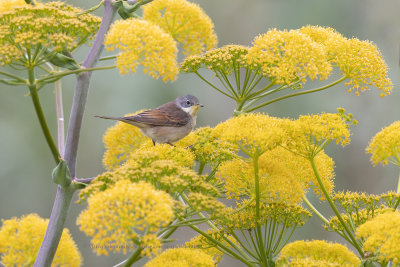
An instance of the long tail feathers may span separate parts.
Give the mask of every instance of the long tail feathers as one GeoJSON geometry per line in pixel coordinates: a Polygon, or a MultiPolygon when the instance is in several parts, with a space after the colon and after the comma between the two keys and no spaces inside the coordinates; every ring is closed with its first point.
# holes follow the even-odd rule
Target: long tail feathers
{"type": "Polygon", "coordinates": [[[100,116],[93,116],[96,117],[104,119],[116,120],[120,120],[123,118],[119,117],[114,117],[100,116]]]}

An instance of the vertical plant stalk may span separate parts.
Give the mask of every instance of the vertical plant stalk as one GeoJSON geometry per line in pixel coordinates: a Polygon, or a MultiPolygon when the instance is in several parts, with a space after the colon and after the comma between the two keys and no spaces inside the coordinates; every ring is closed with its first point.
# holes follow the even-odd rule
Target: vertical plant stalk
{"type": "MultiPolygon", "coordinates": [[[[65,187],[57,186],[57,191],[52,211],[46,233],[37,257],[34,266],[39,267],[50,266],[52,262],[60,240],[68,211],[72,198],[74,190],[71,186],[65,187]]],[[[72,177],[75,177],[75,170],[77,151],[81,126],[86,102],[87,98],[91,74],[87,72],[77,75],[77,82],[74,95],[69,123],[68,127],[67,138],[65,149],[64,158],[69,168],[72,177]]],[[[101,53],[104,47],[103,44],[105,36],[108,31],[114,17],[116,9],[113,5],[113,0],[104,0],[104,15],[98,32],[91,48],[81,68],[91,68],[96,64],[101,53]]]]}
{"type": "Polygon", "coordinates": [[[58,148],[60,155],[64,155],[65,144],[64,129],[64,121],[63,106],[62,93],[62,89],[61,80],[57,80],[55,83],[55,98],[56,108],[57,122],[58,142],[58,148]]]}
{"type": "Polygon", "coordinates": [[[52,137],[51,133],[49,129],[42,109],[37,91],[37,87],[35,81],[35,77],[33,68],[29,68],[28,73],[29,85],[28,85],[35,110],[41,126],[44,135],[52,154],[55,161],[58,164],[60,160],[60,155],[57,149],[57,147],[52,137]]]}
{"type": "Polygon", "coordinates": [[[321,179],[318,171],[315,164],[314,159],[313,157],[309,159],[311,163],[313,171],[320,187],[329,204],[337,217],[341,224],[344,228],[350,239],[352,244],[357,250],[361,257],[364,258],[364,253],[358,242],[355,237],[353,232],[349,229],[348,225],[346,224],[338,210],[329,194],[326,189],[321,179]]]}

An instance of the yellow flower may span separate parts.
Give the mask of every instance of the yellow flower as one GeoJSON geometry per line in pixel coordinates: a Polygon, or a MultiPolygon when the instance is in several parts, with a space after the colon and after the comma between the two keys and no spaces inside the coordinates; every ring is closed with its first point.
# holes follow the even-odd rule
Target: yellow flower
{"type": "Polygon", "coordinates": [[[205,177],[198,175],[191,169],[194,163],[193,154],[187,149],[172,146],[165,144],[161,144],[154,146],[150,143],[149,146],[145,146],[131,153],[127,161],[121,166],[111,171],[101,174],[92,181],[90,185],[80,191],[80,200],[84,200],[96,192],[103,191],[116,183],[117,181],[129,179],[133,182],[144,181],[151,183],[158,189],[166,190],[171,193],[180,192],[186,189],[196,192],[200,192],[209,194],[216,196],[220,194],[218,190],[210,183],[205,181],[205,177]]]}
{"type": "Polygon", "coordinates": [[[346,75],[351,80],[345,84],[350,86],[349,92],[354,90],[357,95],[361,92],[366,91],[371,86],[377,87],[381,92],[381,97],[389,95],[392,89],[392,85],[391,81],[387,76],[388,67],[384,61],[380,52],[376,46],[371,41],[361,41],[355,38],[351,39],[339,40],[336,42],[330,42],[331,50],[335,52],[335,56],[332,60],[340,69],[344,75],[346,75]]]}
{"type": "MultiPolygon", "coordinates": [[[[138,149],[144,142],[148,141],[148,137],[144,136],[137,127],[128,124],[123,122],[117,122],[114,126],[108,128],[103,137],[103,140],[106,150],[103,157],[103,162],[104,166],[108,169],[113,169],[128,159],[130,154],[136,149],[138,149]]],[[[140,110],[136,113],[131,114],[127,114],[124,116],[131,116],[141,112],[140,110]]]]}
{"type": "Polygon", "coordinates": [[[184,50],[183,54],[188,55],[201,53],[205,50],[209,50],[217,45],[217,37],[214,31],[214,26],[211,20],[199,5],[183,0],[155,0],[143,7],[143,18],[156,24],[171,35],[178,43],[182,44],[184,50]]]}
{"type": "Polygon", "coordinates": [[[330,59],[335,55],[335,51],[330,50],[331,46],[329,44],[332,42],[342,41],[346,39],[342,35],[332,28],[328,27],[324,27],[307,25],[308,26],[302,27],[299,31],[299,32],[306,35],[310,37],[312,41],[319,43],[325,46],[326,49],[328,54],[328,58],[330,59]]]}
{"type": "MultiPolygon", "coordinates": [[[[48,223],[48,219],[44,219],[35,214],[31,214],[20,217],[20,219],[14,218],[7,220],[2,220],[3,224],[0,230],[0,261],[7,266],[32,266],[35,260],[47,228],[48,223]]],[[[67,228],[64,228],[59,245],[56,252],[53,262],[51,266],[81,266],[82,262],[82,258],[80,253],[67,228]]]]}
{"type": "Polygon", "coordinates": [[[208,127],[204,127],[197,129],[186,137],[178,142],[176,145],[179,147],[191,147],[191,152],[195,155],[195,160],[203,164],[207,163],[212,167],[214,167],[221,163],[225,161],[230,160],[236,157],[236,147],[227,141],[221,140],[212,135],[213,128],[208,127]]]}
{"type": "Polygon", "coordinates": [[[175,248],[166,250],[158,256],[145,264],[145,267],[165,267],[169,266],[184,267],[189,267],[193,266],[200,267],[215,267],[215,263],[210,255],[206,254],[206,253],[199,249],[185,248],[175,248]]]}
{"type": "Polygon", "coordinates": [[[253,46],[248,50],[248,54],[245,58],[248,64],[256,67],[259,66],[262,70],[264,76],[267,76],[279,84],[291,84],[298,81],[305,83],[307,78],[314,79],[318,77],[325,80],[330,74],[332,67],[328,60],[327,53],[322,45],[312,41],[310,37],[301,33],[297,30],[283,31],[272,29],[265,34],[255,38],[253,42],[253,46]]]}
{"type": "Polygon", "coordinates": [[[286,132],[287,138],[284,143],[284,147],[296,153],[306,157],[314,156],[324,149],[324,148],[329,142],[333,141],[344,146],[350,142],[350,134],[348,120],[343,114],[324,113],[316,115],[301,115],[298,120],[292,121],[286,120],[282,125],[286,132]]]}
{"type": "Polygon", "coordinates": [[[144,182],[133,183],[128,180],[122,180],[117,182],[114,186],[102,192],[99,192],[91,196],[88,200],[88,208],[79,215],[77,222],[83,232],[92,237],[91,243],[94,251],[98,254],[103,254],[108,255],[108,251],[118,252],[122,250],[124,253],[135,246],[135,241],[139,243],[149,241],[153,247],[155,243],[153,238],[146,238],[141,236],[144,231],[149,234],[153,234],[161,228],[166,226],[173,220],[174,216],[173,208],[174,202],[172,198],[165,192],[156,190],[151,184],[144,182]]]}
{"type": "Polygon", "coordinates": [[[379,261],[382,263],[388,263],[390,260],[396,267],[399,263],[400,257],[400,251],[398,245],[400,241],[400,212],[388,212],[379,215],[359,227],[358,228],[356,234],[357,238],[361,238],[365,240],[363,247],[364,251],[373,253],[373,255],[378,256],[379,261]]]}
{"type": "Polygon", "coordinates": [[[126,74],[130,71],[134,74],[139,63],[144,67],[143,72],[154,78],[162,77],[162,81],[175,80],[179,70],[177,62],[177,47],[176,43],[171,36],[158,26],[150,22],[140,19],[132,18],[125,20],[119,20],[113,23],[105,39],[105,44],[108,50],[120,49],[121,51],[117,58],[117,66],[122,74],[126,74]]]}
{"type": "MultiPolygon", "coordinates": [[[[222,256],[225,254],[217,248],[215,244],[210,241],[205,237],[203,235],[199,235],[194,237],[189,241],[185,243],[185,247],[187,248],[194,249],[198,249],[213,257],[214,261],[218,264],[222,258],[222,256]]],[[[217,231],[213,228],[207,230],[206,233],[219,242],[228,247],[232,247],[231,246],[224,238],[224,237],[229,239],[232,242],[236,244],[237,243],[235,239],[231,236],[222,231],[217,231]]]]}
{"type": "MultiPolygon", "coordinates": [[[[317,194],[322,195],[320,190],[310,163],[308,160],[280,147],[263,153],[259,158],[259,181],[261,198],[267,201],[281,201],[287,203],[299,203],[309,187],[314,188],[317,194]]],[[[229,198],[233,197],[238,198],[244,196],[255,197],[255,190],[253,162],[239,159],[223,163],[218,170],[217,175],[224,183],[229,198]]],[[[320,176],[328,192],[332,191],[334,186],[333,181],[334,174],[333,169],[334,164],[331,158],[321,152],[315,159],[320,176]]]]}
{"type": "Polygon", "coordinates": [[[308,266],[323,267],[327,266],[338,267],[358,267],[361,263],[359,258],[346,247],[344,245],[326,242],[326,241],[315,240],[313,241],[296,241],[287,245],[283,248],[279,257],[276,262],[277,266],[308,266]]]}
{"type": "MultiPolygon", "coordinates": [[[[279,202],[261,203],[260,208],[260,215],[257,222],[256,209],[256,201],[244,200],[245,201],[239,202],[236,209],[228,208],[226,212],[227,216],[219,220],[219,223],[232,229],[246,230],[253,229],[258,225],[279,224],[285,228],[293,228],[304,225],[305,221],[312,217],[310,212],[300,206],[291,203],[279,202]]],[[[270,232],[267,240],[273,240],[275,236],[279,236],[282,228],[277,227],[272,231],[270,232]]]]}
{"type": "Polygon", "coordinates": [[[282,119],[271,117],[267,115],[259,113],[252,113],[231,118],[224,122],[219,124],[214,128],[213,133],[217,138],[230,142],[236,145],[244,152],[250,156],[260,155],[266,151],[274,148],[282,142],[284,132],[280,127],[282,119]]]}
{"type": "Polygon", "coordinates": [[[65,51],[72,51],[93,37],[97,30],[101,20],[100,18],[89,14],[85,14],[77,16],[83,10],[73,7],[61,2],[50,2],[45,4],[38,3],[35,5],[23,5],[14,7],[12,10],[0,14],[0,61],[2,65],[9,64],[20,59],[25,62],[27,60],[21,55],[28,54],[29,56],[30,64],[42,64],[49,60],[49,51],[53,50],[58,52],[65,51]]]}
{"type": "Polygon", "coordinates": [[[231,44],[233,45],[227,45],[221,48],[212,49],[201,55],[188,56],[182,64],[181,69],[182,72],[187,73],[196,72],[200,68],[207,68],[213,70],[214,72],[221,71],[228,75],[232,72],[234,68],[239,68],[247,66],[243,59],[245,55],[247,55],[249,48],[244,46],[231,44]]]}
{"type": "Polygon", "coordinates": [[[0,0],[0,13],[3,13],[11,11],[13,8],[21,6],[27,5],[25,1],[23,0],[0,0]]]}
{"type": "Polygon", "coordinates": [[[397,121],[388,126],[383,129],[373,137],[368,146],[366,150],[368,153],[372,154],[371,159],[374,165],[381,163],[385,166],[388,162],[396,165],[400,167],[400,121],[397,121]]]}

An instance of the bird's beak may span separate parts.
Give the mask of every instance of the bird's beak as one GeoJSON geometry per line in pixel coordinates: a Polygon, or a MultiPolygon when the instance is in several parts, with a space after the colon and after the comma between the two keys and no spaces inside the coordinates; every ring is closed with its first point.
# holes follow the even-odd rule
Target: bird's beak
{"type": "Polygon", "coordinates": [[[203,107],[205,106],[201,104],[197,104],[197,106],[202,107],[203,107]]]}

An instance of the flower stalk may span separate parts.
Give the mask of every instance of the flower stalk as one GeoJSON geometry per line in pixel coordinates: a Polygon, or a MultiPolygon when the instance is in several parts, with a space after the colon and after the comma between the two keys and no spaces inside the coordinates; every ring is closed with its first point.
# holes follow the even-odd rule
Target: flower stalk
{"type": "MultiPolygon", "coordinates": [[[[56,196],[46,233],[37,257],[34,265],[35,267],[50,266],[53,259],[59,243],[64,225],[72,198],[74,190],[71,186],[63,188],[58,185],[56,196]]],[[[83,115],[87,98],[91,73],[85,72],[78,75],[76,87],[72,105],[65,148],[64,158],[68,166],[72,177],[75,177],[76,169],[75,170],[78,144],[83,115]]],[[[112,0],[105,0],[104,5],[104,13],[102,22],[93,44],[82,66],[84,68],[91,68],[96,64],[101,53],[104,47],[104,39],[114,17],[116,10],[112,0]]]]}

